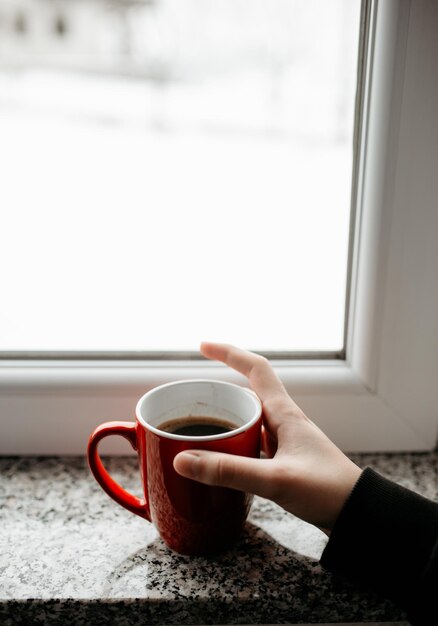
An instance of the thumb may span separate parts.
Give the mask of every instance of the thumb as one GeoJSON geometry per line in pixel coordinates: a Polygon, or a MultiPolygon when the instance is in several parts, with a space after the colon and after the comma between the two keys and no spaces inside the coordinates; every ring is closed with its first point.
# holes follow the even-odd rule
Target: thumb
{"type": "Polygon", "coordinates": [[[269,476],[271,460],[251,458],[222,453],[200,450],[190,450],[179,453],[174,460],[174,469],[183,476],[203,483],[208,485],[228,487],[254,494],[267,498],[271,498],[272,486],[269,476]]]}

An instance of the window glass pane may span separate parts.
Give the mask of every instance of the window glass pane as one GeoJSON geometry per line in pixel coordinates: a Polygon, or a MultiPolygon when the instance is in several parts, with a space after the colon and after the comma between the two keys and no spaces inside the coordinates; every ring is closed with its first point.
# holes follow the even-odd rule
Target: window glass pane
{"type": "Polygon", "coordinates": [[[201,339],[223,340],[260,350],[340,350],[343,344],[352,161],[352,139],[360,8],[358,0],[71,0],[9,1],[0,4],[0,147],[1,265],[0,350],[196,350],[201,339]]]}

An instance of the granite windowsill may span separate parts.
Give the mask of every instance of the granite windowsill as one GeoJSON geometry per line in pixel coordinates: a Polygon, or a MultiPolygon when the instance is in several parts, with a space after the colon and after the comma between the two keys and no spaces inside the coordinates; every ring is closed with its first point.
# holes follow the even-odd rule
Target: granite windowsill
{"type": "MultiPolygon", "coordinates": [[[[85,624],[275,624],[399,622],[405,619],[403,612],[387,600],[336,579],[320,567],[318,560],[327,540],[324,534],[265,500],[256,497],[244,535],[232,550],[216,558],[191,558],[174,554],[162,543],[152,525],[124,510],[106,496],[94,480],[82,458],[11,458],[0,458],[0,623],[85,624]]],[[[361,466],[370,465],[383,474],[433,499],[437,499],[438,454],[358,455],[354,458],[361,466]]],[[[108,467],[126,488],[138,493],[139,485],[135,457],[108,458],[108,467]]]]}

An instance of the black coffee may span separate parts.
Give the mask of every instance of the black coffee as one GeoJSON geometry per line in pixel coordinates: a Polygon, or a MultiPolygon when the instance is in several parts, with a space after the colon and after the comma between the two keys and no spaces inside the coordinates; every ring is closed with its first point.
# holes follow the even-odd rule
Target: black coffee
{"type": "Polygon", "coordinates": [[[159,430],[173,434],[194,437],[208,436],[226,433],[238,427],[229,420],[206,416],[186,416],[167,421],[158,426],[159,430]]]}

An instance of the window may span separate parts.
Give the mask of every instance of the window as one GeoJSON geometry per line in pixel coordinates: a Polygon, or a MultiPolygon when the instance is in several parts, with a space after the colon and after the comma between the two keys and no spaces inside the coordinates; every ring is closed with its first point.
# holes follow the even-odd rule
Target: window
{"type": "MultiPolygon", "coordinates": [[[[436,274],[438,263],[437,159],[438,133],[435,116],[438,99],[438,85],[436,77],[438,6],[425,0],[364,3],[365,45],[361,62],[364,72],[364,88],[360,96],[356,172],[354,193],[357,203],[348,312],[348,331],[345,360],[281,360],[273,361],[288,388],[305,411],[345,450],[423,450],[435,447],[438,421],[438,386],[436,382],[438,355],[436,324],[438,317],[438,292],[436,274]]],[[[35,361],[21,360],[4,361],[0,371],[0,453],[83,453],[88,434],[97,423],[107,419],[131,419],[137,399],[147,388],[166,381],[200,376],[244,381],[217,364],[189,361],[35,361]]],[[[115,440],[110,451],[127,451],[115,440]]]]}
{"type": "Polygon", "coordinates": [[[0,74],[0,157],[3,161],[2,203],[5,209],[2,255],[10,268],[3,281],[4,304],[0,312],[0,352],[124,352],[133,353],[194,351],[202,337],[224,340],[267,352],[343,353],[357,60],[360,20],[360,0],[217,0],[158,0],[141,2],[69,0],[61,7],[52,0],[45,0],[21,13],[29,27],[19,37],[7,20],[18,0],[4,7],[3,70],[0,74]]]}

